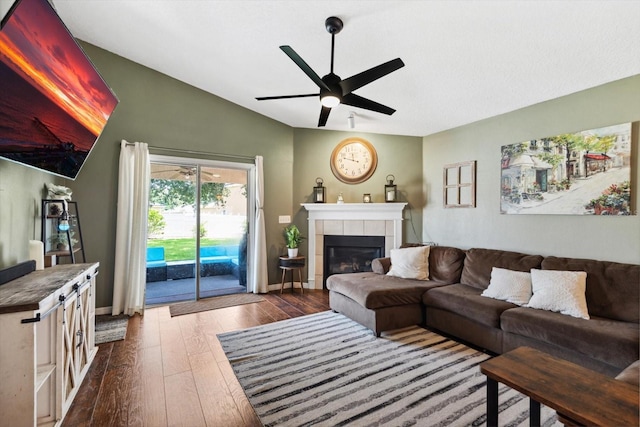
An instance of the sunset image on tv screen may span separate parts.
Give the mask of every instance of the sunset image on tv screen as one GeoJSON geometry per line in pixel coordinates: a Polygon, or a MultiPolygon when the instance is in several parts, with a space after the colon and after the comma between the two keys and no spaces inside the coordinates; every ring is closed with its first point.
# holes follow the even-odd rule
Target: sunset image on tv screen
{"type": "Polygon", "coordinates": [[[0,39],[0,156],[69,178],[74,179],[106,124],[118,101],[47,0],[18,0],[1,23],[0,39]]]}

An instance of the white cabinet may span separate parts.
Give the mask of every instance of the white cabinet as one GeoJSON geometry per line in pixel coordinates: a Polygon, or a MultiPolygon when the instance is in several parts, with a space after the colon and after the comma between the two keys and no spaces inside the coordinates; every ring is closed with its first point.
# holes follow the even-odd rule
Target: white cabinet
{"type": "Polygon", "coordinates": [[[95,278],[99,266],[95,264],[58,265],[47,269],[33,272],[0,287],[0,424],[15,426],[59,426],[68,410],[97,351],[94,343],[95,323],[95,278]]]}

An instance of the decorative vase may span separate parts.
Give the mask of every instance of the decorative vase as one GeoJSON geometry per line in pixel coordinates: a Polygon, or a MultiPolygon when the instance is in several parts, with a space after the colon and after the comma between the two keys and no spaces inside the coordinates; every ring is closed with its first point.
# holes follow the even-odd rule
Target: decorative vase
{"type": "Polygon", "coordinates": [[[288,256],[289,258],[293,258],[298,256],[298,248],[288,248],[288,256]]]}

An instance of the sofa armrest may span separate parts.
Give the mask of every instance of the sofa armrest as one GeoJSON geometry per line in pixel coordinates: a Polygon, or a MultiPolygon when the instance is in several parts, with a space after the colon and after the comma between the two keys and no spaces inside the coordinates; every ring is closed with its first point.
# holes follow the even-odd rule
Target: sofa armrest
{"type": "Polygon", "coordinates": [[[619,374],[615,377],[616,379],[633,385],[640,388],[640,359],[630,365],[626,368],[619,374]]]}
{"type": "Polygon", "coordinates": [[[372,263],[372,271],[377,274],[385,274],[390,270],[391,264],[391,259],[387,257],[385,258],[378,258],[373,260],[372,263]]]}

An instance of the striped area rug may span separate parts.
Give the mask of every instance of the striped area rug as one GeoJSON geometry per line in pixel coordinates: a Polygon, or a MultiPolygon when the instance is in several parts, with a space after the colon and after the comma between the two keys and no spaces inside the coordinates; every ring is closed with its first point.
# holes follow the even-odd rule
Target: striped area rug
{"type": "MultiPolygon", "coordinates": [[[[257,414],[265,426],[376,426],[380,425],[427,426],[486,426],[486,377],[480,373],[478,365],[490,356],[418,327],[413,327],[385,333],[378,339],[370,331],[340,314],[329,311],[248,329],[221,334],[218,337],[238,379],[257,414]]],[[[499,422],[501,426],[527,426],[529,401],[525,396],[501,384],[499,399],[500,406],[499,422]]],[[[544,426],[559,426],[554,411],[543,406],[541,420],[544,426]]]]}

